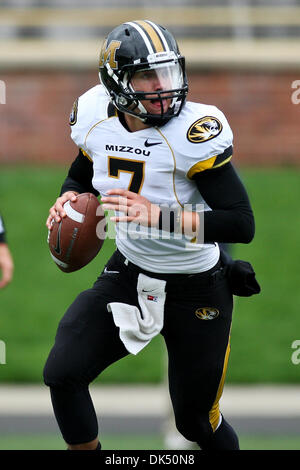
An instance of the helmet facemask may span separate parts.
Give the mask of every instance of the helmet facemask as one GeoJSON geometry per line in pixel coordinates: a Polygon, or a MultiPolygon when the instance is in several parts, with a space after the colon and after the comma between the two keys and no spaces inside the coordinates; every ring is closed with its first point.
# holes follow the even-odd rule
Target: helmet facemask
{"type": "Polygon", "coordinates": [[[180,56],[173,51],[164,52],[149,54],[146,60],[136,59],[134,63],[126,64],[118,70],[113,70],[108,63],[104,64],[109,78],[109,86],[105,83],[103,83],[109,93],[114,104],[120,111],[137,117],[145,123],[154,126],[161,126],[165,124],[173,117],[178,116],[185,101],[188,89],[185,73],[184,58],[180,56]]]}

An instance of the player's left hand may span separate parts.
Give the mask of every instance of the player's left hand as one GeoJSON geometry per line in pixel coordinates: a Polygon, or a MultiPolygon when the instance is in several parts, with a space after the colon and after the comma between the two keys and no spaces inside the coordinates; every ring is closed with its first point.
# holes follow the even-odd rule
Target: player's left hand
{"type": "Polygon", "coordinates": [[[125,189],[118,188],[116,189],[112,189],[107,191],[108,196],[102,197],[103,207],[106,210],[113,210],[123,212],[125,215],[111,217],[111,220],[115,222],[134,222],[144,226],[156,226],[158,225],[160,210],[159,206],[151,203],[148,199],[140,195],[125,189]]]}

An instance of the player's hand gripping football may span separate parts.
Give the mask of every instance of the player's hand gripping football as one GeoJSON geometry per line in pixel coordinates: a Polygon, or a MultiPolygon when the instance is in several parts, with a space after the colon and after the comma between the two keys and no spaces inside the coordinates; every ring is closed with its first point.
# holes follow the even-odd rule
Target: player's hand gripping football
{"type": "Polygon", "coordinates": [[[112,189],[107,191],[108,196],[102,197],[103,207],[106,210],[115,210],[124,213],[124,215],[111,217],[111,220],[115,222],[129,222],[133,221],[143,226],[157,226],[159,220],[160,210],[159,206],[152,204],[149,200],[142,196],[133,192],[123,189],[112,189]]]}
{"type": "Polygon", "coordinates": [[[65,217],[66,215],[63,206],[68,200],[75,202],[77,198],[77,192],[70,191],[66,191],[63,195],[56,199],[56,201],[53,206],[49,209],[49,215],[46,221],[46,225],[49,230],[53,229],[52,228],[52,221],[55,220],[56,222],[60,222],[61,218],[65,217]]]}

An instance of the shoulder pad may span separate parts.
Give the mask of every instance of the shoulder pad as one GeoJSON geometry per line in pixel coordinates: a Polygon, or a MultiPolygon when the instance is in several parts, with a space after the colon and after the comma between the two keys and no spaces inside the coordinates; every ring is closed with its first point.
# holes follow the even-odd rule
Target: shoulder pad
{"type": "Polygon", "coordinates": [[[85,138],[91,127],[100,120],[106,118],[110,101],[104,90],[103,85],[97,85],[89,90],[74,101],[69,119],[69,123],[71,127],[71,136],[76,145],[84,150],[84,146],[85,138]]]}
{"type": "Polygon", "coordinates": [[[182,162],[186,171],[187,177],[190,178],[197,172],[215,167],[220,166],[230,160],[233,150],[233,136],[232,131],[225,116],[217,107],[213,106],[190,102],[187,102],[177,120],[173,119],[169,128],[166,127],[168,138],[178,157],[182,162]]]}

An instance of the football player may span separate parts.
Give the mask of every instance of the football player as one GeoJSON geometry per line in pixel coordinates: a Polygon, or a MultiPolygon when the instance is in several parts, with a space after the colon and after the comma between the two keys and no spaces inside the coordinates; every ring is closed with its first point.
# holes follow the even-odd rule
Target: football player
{"type": "Polygon", "coordinates": [[[201,449],[232,450],[239,448],[238,437],[219,409],[229,356],[233,293],[221,255],[218,243],[250,243],[254,235],[254,217],[245,188],[231,162],[233,150],[233,134],[224,114],[215,106],[186,101],[188,90],[184,59],[174,38],[167,29],[148,20],[125,22],[117,27],[107,36],[100,54],[99,72],[101,83],[90,89],[75,101],[70,117],[71,135],[79,150],[62,186],[61,193],[50,210],[46,224],[50,231],[52,218],[58,221],[65,216],[63,204],[69,200],[75,201],[78,193],[89,192],[100,195],[106,209],[116,211],[112,219],[116,224],[116,251],[92,287],[78,295],[60,322],[54,344],[44,368],[44,381],[50,388],[52,403],[58,424],[69,449],[100,449],[97,419],[88,385],[107,367],[128,354],[137,354],[157,334],[161,333],[165,341],[169,360],[168,370],[170,394],[178,430],[187,439],[198,444],[201,449]]]}
{"type": "Polygon", "coordinates": [[[0,271],[2,274],[0,281],[0,289],[5,287],[12,281],[13,275],[14,265],[12,256],[9,247],[7,243],[5,229],[2,217],[0,216],[0,271]]]}

